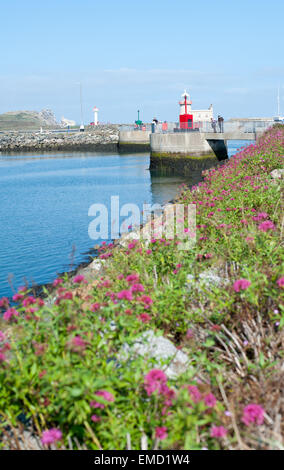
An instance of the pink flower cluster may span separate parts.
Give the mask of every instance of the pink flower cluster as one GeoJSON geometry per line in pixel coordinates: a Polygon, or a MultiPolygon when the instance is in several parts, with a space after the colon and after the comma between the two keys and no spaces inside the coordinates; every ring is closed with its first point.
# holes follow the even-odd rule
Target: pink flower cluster
{"type": "Polygon", "coordinates": [[[87,282],[84,276],[85,275],[77,275],[73,278],[73,282],[76,284],[80,284],[83,283],[87,284],[87,282]]]}
{"type": "Polygon", "coordinates": [[[210,435],[211,437],[216,438],[221,438],[225,437],[228,431],[225,427],[221,426],[214,426],[211,428],[210,435]]]}
{"type": "Polygon", "coordinates": [[[84,352],[86,348],[88,343],[79,335],[76,335],[67,342],[67,347],[72,351],[78,353],[82,353],[84,352]]]}
{"type": "Polygon", "coordinates": [[[144,383],[144,387],[146,391],[148,396],[150,396],[156,392],[158,396],[162,397],[163,403],[162,415],[165,415],[167,413],[168,407],[172,406],[173,402],[172,401],[175,397],[175,391],[169,388],[167,384],[167,377],[164,372],[159,369],[153,369],[145,376],[144,383]]]}
{"type": "Polygon", "coordinates": [[[6,354],[5,356],[6,351],[7,351],[11,349],[10,343],[6,341],[6,337],[4,333],[1,330],[0,333],[0,363],[6,361],[6,354]]]}
{"type": "Polygon", "coordinates": [[[10,308],[4,313],[3,318],[6,321],[15,320],[16,322],[18,315],[19,317],[19,312],[13,307],[11,308],[10,308]]]}
{"type": "Polygon", "coordinates": [[[117,293],[117,298],[120,299],[124,299],[130,301],[134,300],[133,299],[132,291],[130,290],[123,290],[117,293]]]}
{"type": "Polygon", "coordinates": [[[158,394],[162,394],[164,389],[167,382],[167,377],[164,372],[158,369],[152,369],[145,377],[144,384],[146,392],[147,392],[148,396],[152,395],[157,390],[158,394]]]}
{"type": "Polygon", "coordinates": [[[245,407],[243,411],[242,421],[247,427],[251,424],[255,424],[260,425],[263,423],[264,419],[264,409],[260,406],[262,405],[254,404],[250,404],[245,407]]]}
{"type": "Polygon", "coordinates": [[[62,433],[59,429],[53,428],[52,429],[44,431],[42,434],[41,441],[43,445],[49,445],[59,441],[62,439],[62,433]]]}
{"type": "Polygon", "coordinates": [[[275,226],[274,223],[268,220],[267,220],[263,222],[258,226],[259,230],[264,231],[262,232],[267,232],[269,230],[275,230],[275,226]]]}
{"type": "Polygon", "coordinates": [[[167,431],[167,427],[163,426],[159,427],[156,427],[155,432],[155,437],[158,439],[162,440],[166,438],[167,438],[168,434],[167,431]]]}
{"type": "MultiPolygon", "coordinates": [[[[113,402],[114,401],[114,397],[113,394],[105,390],[100,390],[96,392],[95,395],[101,397],[105,400],[109,402],[113,402]]],[[[103,403],[92,400],[90,403],[90,407],[95,408],[105,409],[105,405],[103,403]]]]}
{"type": "Polygon", "coordinates": [[[214,408],[217,402],[216,398],[213,393],[209,393],[203,396],[196,385],[188,385],[187,387],[191,400],[196,404],[202,401],[204,401],[205,405],[209,408],[214,408]]]}
{"type": "Polygon", "coordinates": [[[249,280],[245,279],[241,278],[243,279],[239,279],[234,282],[233,288],[235,292],[240,292],[242,290],[246,290],[251,284],[251,282],[249,280]]]}

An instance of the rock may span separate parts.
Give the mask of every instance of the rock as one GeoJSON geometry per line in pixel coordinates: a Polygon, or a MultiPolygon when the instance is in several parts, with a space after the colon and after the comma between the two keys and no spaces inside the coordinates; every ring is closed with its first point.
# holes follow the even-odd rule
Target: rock
{"type": "Polygon", "coordinates": [[[218,286],[227,282],[228,281],[224,278],[220,277],[216,269],[210,269],[203,271],[199,276],[199,280],[200,284],[204,284],[207,286],[218,286]]]}
{"type": "Polygon", "coordinates": [[[181,351],[178,350],[171,341],[161,336],[157,336],[153,330],[149,330],[142,334],[140,338],[136,340],[134,344],[130,345],[127,344],[123,346],[123,351],[118,360],[127,360],[135,357],[136,356],[142,356],[146,358],[153,358],[155,362],[154,366],[162,369],[169,378],[175,378],[186,371],[189,364],[189,359],[187,355],[181,351]],[[165,362],[170,360],[169,365],[165,366],[165,362]]]}
{"type": "Polygon", "coordinates": [[[271,170],[270,174],[273,179],[280,179],[284,178],[284,169],[276,169],[272,171],[271,170]]]}
{"type": "Polygon", "coordinates": [[[190,289],[193,284],[195,284],[195,285],[199,291],[204,290],[204,288],[209,289],[213,287],[217,287],[228,283],[228,279],[225,277],[221,277],[217,269],[211,268],[204,271],[199,274],[198,278],[195,278],[193,275],[189,274],[187,276],[188,288],[190,289]]]}
{"type": "Polygon", "coordinates": [[[88,268],[92,270],[99,271],[102,267],[105,262],[105,260],[98,259],[94,259],[89,265],[88,268]]]}

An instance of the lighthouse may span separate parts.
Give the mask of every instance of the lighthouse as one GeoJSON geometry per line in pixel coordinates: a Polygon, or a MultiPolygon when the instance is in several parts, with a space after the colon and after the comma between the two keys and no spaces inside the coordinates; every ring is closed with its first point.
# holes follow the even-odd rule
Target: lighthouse
{"type": "Polygon", "coordinates": [[[179,123],[180,121],[180,129],[192,129],[193,127],[193,115],[191,112],[191,107],[192,101],[190,101],[190,97],[186,90],[185,90],[183,94],[181,95],[183,99],[179,102],[180,108],[179,123]]]}
{"type": "Polygon", "coordinates": [[[95,106],[93,109],[94,115],[94,124],[95,126],[98,125],[98,113],[99,109],[95,106]]]}

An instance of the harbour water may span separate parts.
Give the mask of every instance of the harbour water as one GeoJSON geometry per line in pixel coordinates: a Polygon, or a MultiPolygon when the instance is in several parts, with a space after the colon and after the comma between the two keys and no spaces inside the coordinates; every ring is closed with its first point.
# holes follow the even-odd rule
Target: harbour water
{"type": "MultiPolygon", "coordinates": [[[[127,155],[80,152],[59,152],[40,155],[30,154],[0,155],[0,296],[11,296],[16,289],[27,282],[31,285],[51,282],[58,273],[68,270],[88,259],[87,252],[98,242],[90,239],[88,232],[89,223],[95,218],[88,215],[90,206],[95,203],[104,204],[109,210],[111,196],[120,196],[120,206],[127,203],[135,203],[142,209],[143,204],[164,203],[174,198],[181,183],[194,184],[202,179],[200,173],[194,174],[191,179],[180,177],[162,177],[149,171],[149,153],[127,155]]],[[[228,146],[231,156],[244,142],[234,142],[228,146]]]]}

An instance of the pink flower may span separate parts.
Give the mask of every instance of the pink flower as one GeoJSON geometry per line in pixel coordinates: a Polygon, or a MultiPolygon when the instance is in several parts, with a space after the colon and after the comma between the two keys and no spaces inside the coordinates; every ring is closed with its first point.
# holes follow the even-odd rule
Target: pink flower
{"type": "Polygon", "coordinates": [[[284,276],[280,278],[279,278],[276,283],[278,283],[276,284],[280,287],[284,287],[284,276]]]}
{"type": "Polygon", "coordinates": [[[204,398],[204,401],[206,405],[207,406],[211,408],[213,408],[216,404],[217,401],[215,397],[212,393],[207,394],[204,398]]]}
{"type": "Polygon", "coordinates": [[[105,407],[105,405],[94,400],[93,399],[90,403],[90,407],[93,408],[99,408],[104,409],[105,407]]]}
{"type": "Polygon", "coordinates": [[[16,293],[12,298],[14,302],[18,302],[22,300],[24,298],[23,294],[16,293]]]}
{"type": "Polygon", "coordinates": [[[143,285],[139,283],[140,284],[133,284],[131,287],[131,292],[144,292],[145,290],[143,285]]]}
{"type": "Polygon", "coordinates": [[[246,290],[251,284],[252,283],[248,280],[244,279],[239,279],[234,282],[233,288],[235,292],[240,292],[240,290],[246,290]]]}
{"type": "Polygon", "coordinates": [[[158,394],[163,393],[164,387],[165,386],[167,381],[167,377],[164,372],[158,369],[153,369],[145,376],[144,385],[145,389],[148,395],[149,396],[155,392],[157,390],[158,394]]]}
{"type": "Polygon", "coordinates": [[[202,397],[200,392],[199,391],[198,387],[194,385],[189,385],[187,388],[189,392],[191,399],[194,403],[196,403],[200,402],[202,397]]]}
{"type": "Polygon", "coordinates": [[[136,317],[144,323],[148,323],[151,319],[150,315],[148,315],[147,313],[143,313],[139,315],[136,317]]]}
{"type": "Polygon", "coordinates": [[[227,429],[222,426],[214,426],[211,428],[210,435],[211,437],[216,438],[220,438],[225,437],[228,431],[227,429]]]}
{"type": "Polygon", "coordinates": [[[32,305],[36,303],[36,298],[32,296],[28,296],[25,300],[24,298],[23,305],[25,307],[32,305]]]}
{"type": "MultiPolygon", "coordinates": [[[[95,393],[96,396],[100,396],[101,397],[105,400],[109,402],[113,402],[114,401],[114,397],[113,394],[105,390],[100,390],[95,393]]],[[[94,408],[101,408],[101,409],[105,408],[105,405],[103,403],[97,402],[94,400],[90,402],[90,406],[94,408]]]]}
{"type": "Polygon", "coordinates": [[[264,419],[264,410],[260,405],[256,404],[250,404],[245,407],[243,411],[242,422],[244,422],[244,424],[248,426],[253,423],[260,425],[263,423],[264,419]]]}
{"type": "Polygon", "coordinates": [[[138,282],[139,280],[139,274],[135,273],[134,273],[132,274],[131,274],[126,277],[126,281],[129,283],[138,282]]]}
{"type": "Polygon", "coordinates": [[[129,290],[123,290],[118,293],[117,294],[117,298],[120,299],[125,299],[130,301],[133,300],[132,292],[129,290]]]}
{"type": "Polygon", "coordinates": [[[90,310],[93,312],[95,312],[100,309],[101,306],[100,303],[95,303],[90,306],[90,310]]]}
{"type": "Polygon", "coordinates": [[[91,419],[93,422],[97,422],[101,421],[101,417],[98,416],[94,414],[94,415],[91,416],[91,419]]]}
{"type": "Polygon", "coordinates": [[[87,281],[85,279],[84,275],[76,275],[73,280],[74,283],[87,283],[87,281]]]}
{"type": "Polygon", "coordinates": [[[19,313],[14,309],[16,308],[10,308],[4,313],[3,318],[6,321],[12,320],[19,316],[19,313]]]}
{"type": "Polygon", "coordinates": [[[162,440],[166,438],[167,438],[168,434],[167,431],[167,427],[163,426],[161,427],[156,427],[155,432],[155,437],[158,439],[162,440]]]}
{"type": "Polygon", "coordinates": [[[70,350],[79,353],[84,352],[85,348],[86,350],[87,342],[79,335],[77,335],[69,340],[67,344],[70,350]]]}
{"type": "Polygon", "coordinates": [[[62,432],[58,429],[54,428],[43,432],[42,434],[41,441],[43,445],[49,445],[61,440],[62,438],[62,432]]]}
{"type": "Polygon", "coordinates": [[[275,226],[274,223],[268,220],[267,220],[263,222],[258,226],[259,230],[264,231],[262,232],[267,232],[269,230],[275,230],[275,226]]]}
{"type": "Polygon", "coordinates": [[[102,286],[107,288],[111,286],[111,281],[107,279],[102,282],[102,286]]]}
{"type": "Polygon", "coordinates": [[[254,216],[251,218],[255,221],[259,221],[263,219],[266,219],[268,216],[269,215],[265,212],[260,212],[256,215],[258,216],[254,216]]]}
{"type": "Polygon", "coordinates": [[[53,287],[57,287],[57,286],[62,284],[63,283],[63,279],[59,278],[55,279],[53,283],[53,287]]]}
{"type": "Polygon", "coordinates": [[[73,297],[73,295],[71,291],[68,291],[64,293],[63,298],[65,299],[69,299],[70,301],[73,297]]]}
{"type": "Polygon", "coordinates": [[[145,308],[149,308],[149,307],[153,302],[153,301],[150,296],[145,295],[143,295],[136,300],[138,300],[144,303],[145,304],[145,308]]]}
{"type": "Polygon", "coordinates": [[[134,241],[128,244],[128,249],[130,250],[134,248],[135,248],[136,244],[136,242],[134,241]]]}

